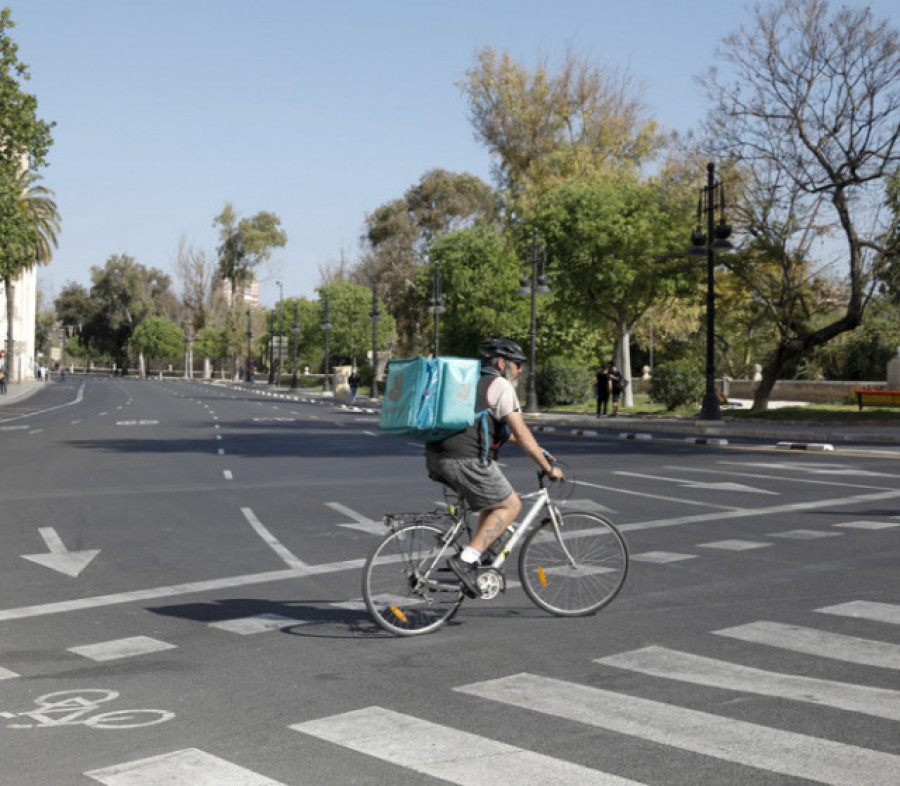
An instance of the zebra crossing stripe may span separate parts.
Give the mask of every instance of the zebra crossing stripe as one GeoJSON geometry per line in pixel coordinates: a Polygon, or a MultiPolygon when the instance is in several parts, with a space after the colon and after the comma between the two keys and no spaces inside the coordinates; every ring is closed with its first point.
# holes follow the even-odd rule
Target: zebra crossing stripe
{"type": "Polygon", "coordinates": [[[210,754],[192,748],[99,769],[84,773],[88,777],[106,786],[157,786],[161,784],[189,784],[193,786],[286,786],[281,782],[270,779],[210,754]]]}
{"type": "Polygon", "coordinates": [[[816,612],[887,623],[900,625],[900,605],[867,601],[854,601],[833,606],[820,608],[816,612]]]}
{"type": "Polygon", "coordinates": [[[778,697],[796,701],[806,702],[893,720],[900,721],[900,691],[805,677],[767,671],[655,646],[596,659],[595,662],[657,677],[741,692],[778,697]]]}
{"type": "Polygon", "coordinates": [[[455,688],[459,692],[535,711],[738,764],[835,786],[896,786],[896,775],[900,768],[900,756],[808,736],[642,698],[525,673],[455,688]]]}
{"type": "Polygon", "coordinates": [[[587,786],[640,786],[639,783],[558,759],[379,707],[369,707],[359,710],[292,725],[292,729],[420,773],[464,786],[519,786],[523,784],[572,783],[587,786]]]}
{"type": "Polygon", "coordinates": [[[715,635],[721,635],[745,641],[862,665],[894,669],[900,669],[900,646],[890,643],[866,639],[815,629],[769,621],[759,621],[753,623],[715,631],[715,635]]]}

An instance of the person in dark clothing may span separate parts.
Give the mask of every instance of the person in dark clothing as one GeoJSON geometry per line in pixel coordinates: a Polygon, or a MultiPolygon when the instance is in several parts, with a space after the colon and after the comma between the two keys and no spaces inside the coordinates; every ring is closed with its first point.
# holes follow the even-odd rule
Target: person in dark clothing
{"type": "Polygon", "coordinates": [[[608,414],[608,406],[611,390],[611,383],[609,375],[609,366],[605,363],[598,372],[594,383],[595,391],[595,397],[597,401],[597,411],[596,415],[598,418],[608,414]]]}
{"type": "Polygon", "coordinates": [[[622,374],[614,363],[610,365],[609,374],[613,407],[612,417],[616,417],[618,413],[620,397],[625,387],[622,374]]]}
{"type": "Polygon", "coordinates": [[[353,368],[348,380],[348,386],[349,386],[351,395],[350,400],[350,404],[353,405],[356,403],[357,394],[360,383],[361,380],[356,368],[353,368]]]}

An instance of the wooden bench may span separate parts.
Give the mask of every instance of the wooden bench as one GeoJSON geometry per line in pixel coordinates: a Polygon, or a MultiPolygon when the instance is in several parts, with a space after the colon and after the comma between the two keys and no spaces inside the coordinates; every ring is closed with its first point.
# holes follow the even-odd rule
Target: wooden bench
{"type": "Polygon", "coordinates": [[[864,405],[869,406],[900,406],[900,391],[877,389],[855,389],[859,410],[861,411],[864,405]]]}

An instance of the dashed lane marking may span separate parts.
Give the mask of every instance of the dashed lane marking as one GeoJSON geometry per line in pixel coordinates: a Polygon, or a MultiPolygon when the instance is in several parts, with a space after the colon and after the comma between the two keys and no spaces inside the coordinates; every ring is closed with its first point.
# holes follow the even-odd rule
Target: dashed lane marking
{"type": "Polygon", "coordinates": [[[189,784],[193,786],[286,786],[281,782],[270,779],[250,770],[194,748],[190,748],[95,770],[84,773],[87,777],[106,786],[149,786],[153,784],[189,784]]]}
{"type": "Polygon", "coordinates": [[[109,661],[149,654],[177,648],[175,645],[146,636],[136,636],[105,642],[68,648],[68,651],[98,662],[109,661]]]}

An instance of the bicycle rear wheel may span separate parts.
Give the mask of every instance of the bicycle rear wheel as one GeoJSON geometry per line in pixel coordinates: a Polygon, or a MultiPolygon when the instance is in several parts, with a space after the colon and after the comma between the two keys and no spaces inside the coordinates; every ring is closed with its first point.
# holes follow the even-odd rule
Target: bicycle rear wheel
{"type": "Polygon", "coordinates": [[[624,539],[612,523],[601,516],[592,513],[564,512],[560,531],[562,546],[552,523],[549,519],[527,536],[519,556],[519,570],[523,588],[530,599],[539,607],[555,615],[564,616],[581,616],[590,614],[604,607],[614,599],[624,584],[628,568],[628,552],[624,539]]]}
{"type": "Polygon", "coordinates": [[[456,549],[448,548],[439,565],[434,563],[443,544],[439,540],[444,531],[438,526],[426,524],[413,524],[392,532],[384,538],[368,558],[362,574],[362,594],[369,612],[379,626],[396,636],[411,636],[431,632],[442,626],[455,614],[462,602],[463,597],[459,582],[446,566],[446,558],[454,554],[456,549]]]}

